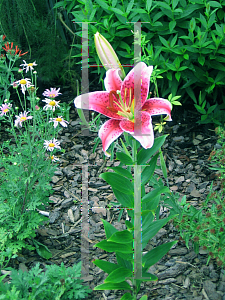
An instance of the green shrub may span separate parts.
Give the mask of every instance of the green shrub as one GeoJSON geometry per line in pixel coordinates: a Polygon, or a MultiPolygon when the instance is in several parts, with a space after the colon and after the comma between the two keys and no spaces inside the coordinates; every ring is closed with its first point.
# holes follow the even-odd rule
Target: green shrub
{"type": "MultiPolygon", "coordinates": [[[[146,42],[146,50],[142,55],[142,60],[149,65],[157,65],[164,77],[159,84],[160,93],[164,98],[169,94],[182,96],[183,103],[191,98],[194,102],[196,108],[203,116],[201,122],[207,123],[222,117],[220,110],[225,108],[225,98],[222,91],[225,83],[225,42],[224,35],[225,31],[223,10],[225,1],[191,0],[140,1],[128,0],[120,2],[116,0],[107,1],[101,0],[85,1],[65,0],[57,2],[55,9],[62,8],[74,16],[74,20],[80,29],[76,31],[76,35],[82,37],[81,22],[97,22],[88,24],[89,34],[89,65],[100,63],[95,50],[93,36],[98,30],[107,39],[117,53],[119,59],[122,64],[134,64],[134,49],[132,45],[134,41],[133,33],[134,27],[133,22],[142,22],[142,33],[146,42]],[[216,114],[211,118],[212,113],[216,114]]],[[[73,57],[79,58],[78,63],[81,63],[81,45],[74,44],[78,54],[73,57]]],[[[90,68],[91,73],[101,73],[100,80],[104,77],[103,68],[97,70],[90,68]]]]}
{"type": "Polygon", "coordinates": [[[15,300],[47,300],[51,299],[53,300],[60,299],[64,300],[75,299],[84,299],[91,291],[87,286],[82,285],[82,281],[79,277],[81,276],[81,262],[71,267],[66,268],[62,262],[61,266],[53,265],[46,265],[46,273],[41,269],[39,263],[28,272],[23,272],[20,270],[18,271],[13,269],[10,276],[12,280],[10,284],[2,282],[4,275],[0,279],[0,299],[3,300],[9,299],[10,300],[14,299],[15,300]]]}

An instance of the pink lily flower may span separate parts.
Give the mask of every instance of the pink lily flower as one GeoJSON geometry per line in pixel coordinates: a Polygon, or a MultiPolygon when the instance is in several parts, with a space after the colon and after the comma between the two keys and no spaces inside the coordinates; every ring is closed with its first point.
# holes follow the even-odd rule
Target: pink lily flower
{"type": "Polygon", "coordinates": [[[140,62],[129,72],[123,81],[120,78],[118,69],[111,69],[106,72],[106,77],[104,81],[106,91],[97,91],[81,95],[75,98],[74,103],[77,108],[93,110],[102,114],[110,118],[110,120],[106,121],[99,130],[99,137],[101,138],[103,146],[103,150],[106,156],[110,156],[106,151],[114,140],[115,141],[123,132],[128,132],[146,149],[152,147],[154,142],[154,135],[151,116],[154,115],[167,114],[167,120],[171,121],[171,112],[172,106],[169,101],[161,98],[152,98],[147,100],[149,89],[150,78],[153,68],[152,66],[147,67],[145,63],[140,62]],[[136,129],[139,129],[138,133],[136,129]]]}

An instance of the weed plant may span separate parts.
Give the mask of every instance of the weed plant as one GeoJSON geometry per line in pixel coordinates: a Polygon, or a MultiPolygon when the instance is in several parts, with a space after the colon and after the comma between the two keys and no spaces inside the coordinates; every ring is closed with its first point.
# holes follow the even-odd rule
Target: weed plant
{"type": "Polygon", "coordinates": [[[187,247],[189,248],[188,243],[190,239],[194,247],[195,252],[198,253],[200,245],[208,254],[207,265],[212,257],[216,259],[217,265],[225,267],[225,158],[225,130],[221,127],[216,128],[216,132],[219,136],[218,142],[219,148],[211,152],[209,159],[212,163],[213,167],[210,168],[218,171],[217,175],[219,180],[221,181],[221,190],[217,192],[213,191],[213,184],[212,182],[210,192],[199,210],[186,202],[186,197],[183,198],[180,204],[182,208],[180,216],[174,219],[174,223],[179,231],[180,233],[180,239],[184,241],[187,247]]]}

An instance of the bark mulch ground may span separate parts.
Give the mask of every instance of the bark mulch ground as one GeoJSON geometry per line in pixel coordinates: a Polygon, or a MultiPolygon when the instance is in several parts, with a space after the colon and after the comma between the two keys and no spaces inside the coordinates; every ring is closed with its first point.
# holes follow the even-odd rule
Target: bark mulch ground
{"type": "MultiPolygon", "coordinates": [[[[11,262],[11,266],[25,271],[31,269],[38,261],[44,269],[45,264],[55,264],[59,265],[63,262],[68,267],[84,259],[87,267],[83,272],[85,284],[92,288],[104,282],[106,274],[91,262],[95,259],[103,259],[110,262],[116,262],[115,255],[93,247],[98,242],[105,239],[104,228],[101,219],[105,219],[120,230],[125,229],[125,221],[128,216],[124,212],[120,222],[118,222],[119,210],[107,209],[107,205],[115,199],[111,187],[98,176],[107,171],[106,167],[119,165],[118,161],[108,159],[104,160],[101,142],[93,154],[92,150],[98,133],[91,133],[89,137],[81,135],[81,129],[76,111],[72,108],[70,114],[70,123],[68,127],[62,130],[60,137],[61,145],[66,151],[60,158],[60,162],[51,183],[55,193],[49,197],[54,202],[45,210],[49,212],[49,222],[37,229],[37,240],[47,246],[54,255],[48,261],[38,256],[36,252],[25,251],[11,262]],[[89,228],[82,228],[89,234],[81,237],[82,223],[82,194],[88,196],[89,215],[88,216],[89,228]]],[[[198,115],[193,111],[181,108],[175,108],[172,114],[173,121],[166,124],[165,133],[169,133],[163,152],[165,157],[168,170],[169,183],[171,191],[180,193],[180,200],[184,194],[187,198],[187,202],[199,208],[209,192],[210,184],[214,181],[214,190],[220,190],[220,184],[216,179],[215,172],[209,169],[208,157],[216,144],[216,138],[213,125],[197,125],[198,115]]],[[[158,263],[151,268],[151,272],[159,278],[157,282],[147,282],[141,285],[140,296],[147,294],[149,299],[162,299],[225,300],[225,272],[223,268],[217,266],[215,260],[211,260],[207,266],[207,253],[201,249],[199,255],[195,254],[191,245],[189,249],[180,240],[158,263]]],[[[178,240],[180,235],[171,222],[164,226],[159,232],[146,246],[146,251],[166,242],[178,240]]],[[[101,300],[120,299],[125,291],[94,291],[86,299],[101,300]]],[[[170,212],[166,209],[161,209],[160,218],[166,218],[170,212]]],[[[153,117],[153,123],[157,123],[159,117],[153,117]]],[[[72,100],[74,96],[68,94],[67,99],[72,100]]],[[[162,177],[161,173],[157,169],[157,176],[162,177]]],[[[83,212],[84,219],[87,212],[83,212]]]]}

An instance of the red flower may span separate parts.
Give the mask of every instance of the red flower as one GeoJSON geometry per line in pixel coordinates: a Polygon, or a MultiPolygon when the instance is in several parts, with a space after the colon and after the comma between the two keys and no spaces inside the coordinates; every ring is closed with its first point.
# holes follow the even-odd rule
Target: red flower
{"type": "Polygon", "coordinates": [[[16,46],[14,50],[13,47],[13,43],[11,43],[11,47],[10,48],[8,41],[5,45],[5,47],[1,47],[7,52],[10,52],[10,54],[15,54],[13,55],[19,54],[19,57],[28,53],[28,51],[24,53],[20,53],[23,51],[19,49],[17,45],[16,46]],[[11,52],[14,51],[14,53],[11,52]]]}
{"type": "Polygon", "coordinates": [[[3,35],[2,38],[3,41],[6,37],[6,35],[3,35]]]}

